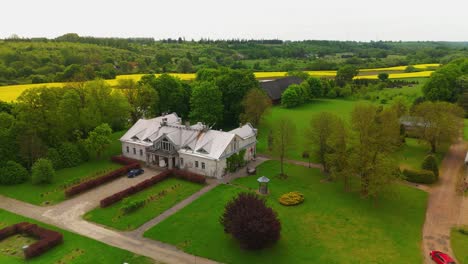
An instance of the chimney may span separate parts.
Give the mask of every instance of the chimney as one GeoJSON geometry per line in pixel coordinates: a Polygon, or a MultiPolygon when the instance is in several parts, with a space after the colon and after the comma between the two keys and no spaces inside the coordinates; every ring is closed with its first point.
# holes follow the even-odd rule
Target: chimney
{"type": "Polygon", "coordinates": [[[190,121],[186,120],[188,121],[185,121],[185,126],[186,128],[190,128],[190,121]]]}
{"type": "Polygon", "coordinates": [[[162,126],[166,126],[167,124],[167,118],[162,118],[161,126],[162,124],[162,126]]]}
{"type": "Polygon", "coordinates": [[[239,127],[242,127],[242,123],[239,123],[239,127]]]}

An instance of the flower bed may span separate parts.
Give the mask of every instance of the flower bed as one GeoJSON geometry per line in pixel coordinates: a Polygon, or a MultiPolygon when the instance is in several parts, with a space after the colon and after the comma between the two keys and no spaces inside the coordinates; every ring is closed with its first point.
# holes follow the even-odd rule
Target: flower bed
{"type": "Polygon", "coordinates": [[[290,192],[282,195],[279,199],[279,202],[283,205],[288,206],[297,205],[303,202],[304,200],[304,196],[302,193],[295,191],[294,192],[290,192]]]}
{"type": "Polygon", "coordinates": [[[100,207],[103,208],[107,207],[129,196],[141,191],[154,185],[172,176],[178,178],[197,183],[202,184],[206,182],[206,178],[202,175],[197,174],[182,170],[175,169],[171,170],[166,170],[157,175],[152,177],[126,189],[107,197],[100,201],[100,207]]]}
{"type": "Polygon", "coordinates": [[[120,177],[124,175],[129,171],[133,169],[136,169],[141,167],[140,163],[134,160],[130,159],[121,156],[111,157],[111,161],[121,164],[125,165],[125,167],[112,171],[100,177],[94,178],[83,182],[79,184],[66,189],[65,192],[65,196],[68,197],[87,191],[96,187],[104,184],[120,177]]]}
{"type": "Polygon", "coordinates": [[[35,257],[40,255],[46,252],[57,245],[63,242],[63,236],[58,232],[46,229],[40,227],[35,224],[31,224],[26,222],[22,222],[2,229],[0,231],[0,241],[6,238],[19,233],[31,236],[37,238],[39,241],[30,245],[24,250],[24,254],[27,259],[35,257]]]}

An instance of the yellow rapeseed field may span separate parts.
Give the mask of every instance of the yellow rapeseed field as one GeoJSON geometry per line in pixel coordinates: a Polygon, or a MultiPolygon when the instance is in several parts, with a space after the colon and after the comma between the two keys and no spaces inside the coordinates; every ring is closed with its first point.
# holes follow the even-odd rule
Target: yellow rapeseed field
{"type": "MultiPolygon", "coordinates": [[[[32,88],[45,86],[48,87],[63,87],[66,83],[44,83],[40,84],[30,84],[18,85],[0,86],[0,100],[9,102],[16,100],[19,95],[25,90],[32,88]]],[[[389,71],[389,78],[395,79],[396,78],[408,78],[429,77],[433,71],[425,71],[409,73],[391,73],[391,71],[403,71],[408,66],[399,66],[395,67],[382,68],[368,69],[361,69],[360,72],[368,72],[389,71]]],[[[118,80],[125,79],[131,79],[138,82],[144,74],[130,74],[126,75],[120,75],[111,80],[106,80],[106,83],[114,87],[118,85],[118,80]]],[[[256,79],[269,79],[278,78],[286,76],[286,72],[254,72],[256,79]]],[[[309,75],[317,77],[332,77],[336,75],[336,71],[306,71],[309,75]]],[[[183,73],[170,73],[170,75],[180,78],[181,80],[190,81],[195,79],[196,75],[193,73],[181,74],[183,73]]],[[[419,69],[425,69],[439,67],[441,64],[419,64],[413,66],[419,69]]],[[[357,79],[377,79],[377,74],[371,75],[356,76],[357,79]]],[[[160,76],[160,74],[155,74],[155,76],[160,76]]]]}

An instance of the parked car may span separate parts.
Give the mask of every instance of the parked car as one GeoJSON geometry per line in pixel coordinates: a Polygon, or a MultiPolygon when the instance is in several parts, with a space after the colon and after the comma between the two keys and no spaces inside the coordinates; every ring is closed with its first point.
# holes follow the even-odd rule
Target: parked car
{"type": "Polygon", "coordinates": [[[442,252],[438,251],[431,251],[429,254],[434,262],[438,263],[439,264],[456,264],[454,260],[448,255],[442,252]]]}
{"type": "Polygon", "coordinates": [[[141,169],[133,169],[128,172],[127,177],[129,178],[133,178],[144,173],[144,170],[140,168],[141,169]]]}

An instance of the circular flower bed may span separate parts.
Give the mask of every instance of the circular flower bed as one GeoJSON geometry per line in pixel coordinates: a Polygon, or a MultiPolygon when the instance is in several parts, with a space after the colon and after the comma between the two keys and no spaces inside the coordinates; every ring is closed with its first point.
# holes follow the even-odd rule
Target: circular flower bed
{"type": "Polygon", "coordinates": [[[297,205],[303,202],[304,200],[304,196],[302,193],[295,191],[294,192],[290,192],[282,195],[279,199],[279,202],[283,205],[288,206],[297,205]]]}

